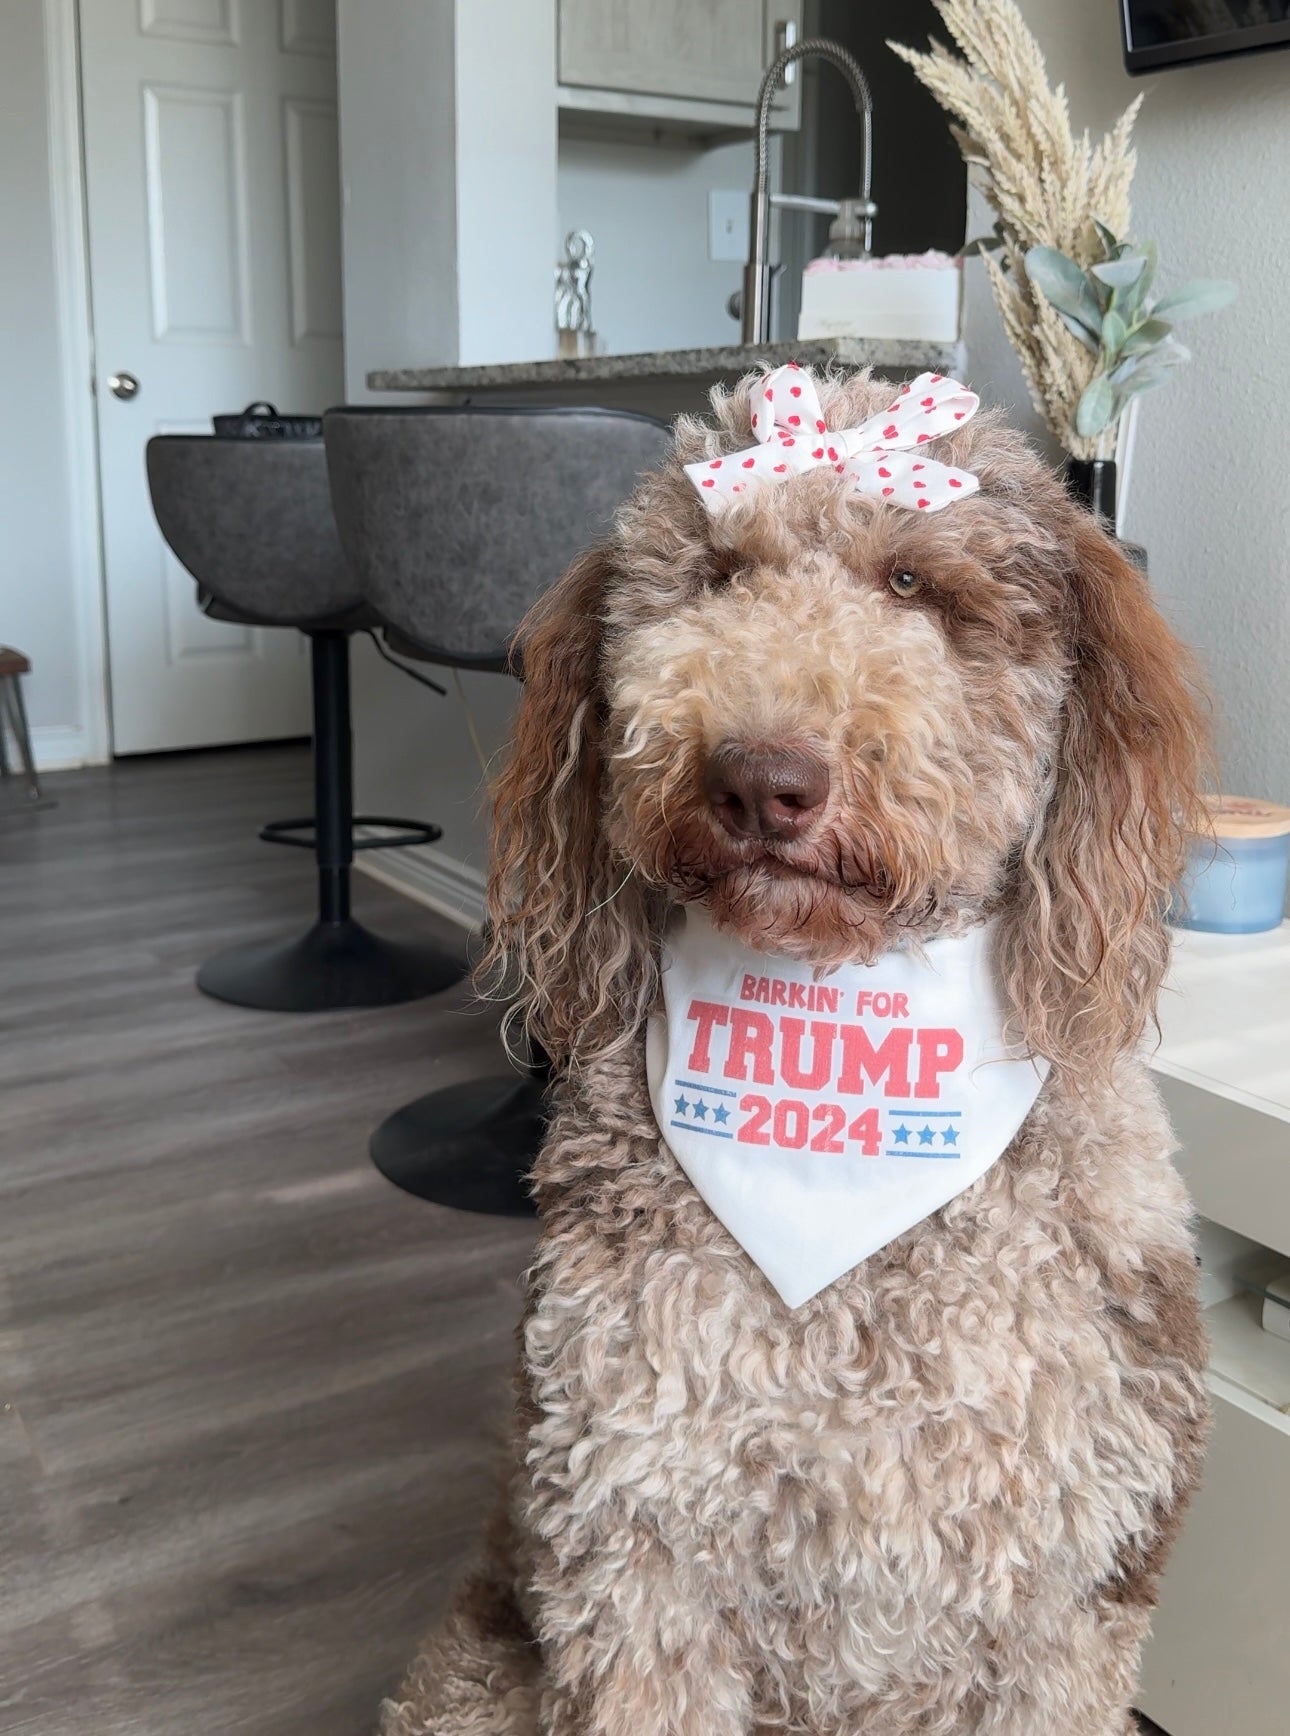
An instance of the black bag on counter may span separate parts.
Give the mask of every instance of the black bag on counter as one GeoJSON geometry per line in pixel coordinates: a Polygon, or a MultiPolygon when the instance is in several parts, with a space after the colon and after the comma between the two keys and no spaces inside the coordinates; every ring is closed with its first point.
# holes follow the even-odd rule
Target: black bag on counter
{"type": "Polygon", "coordinates": [[[237,413],[214,415],[213,422],[215,436],[226,438],[251,439],[268,438],[321,438],[322,421],[320,416],[280,414],[272,404],[258,400],[237,413]]]}

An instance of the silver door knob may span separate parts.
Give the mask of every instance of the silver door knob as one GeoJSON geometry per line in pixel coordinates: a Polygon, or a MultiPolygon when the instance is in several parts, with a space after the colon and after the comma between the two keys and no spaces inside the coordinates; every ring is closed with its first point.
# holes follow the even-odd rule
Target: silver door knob
{"type": "Polygon", "coordinates": [[[140,390],[140,384],[137,378],[129,372],[123,372],[110,375],[107,383],[110,391],[119,399],[128,401],[137,396],[140,390]]]}

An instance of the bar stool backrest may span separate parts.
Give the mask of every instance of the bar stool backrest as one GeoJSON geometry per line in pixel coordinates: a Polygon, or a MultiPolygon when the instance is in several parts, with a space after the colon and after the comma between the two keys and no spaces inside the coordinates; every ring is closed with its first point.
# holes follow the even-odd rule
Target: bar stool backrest
{"type": "Polygon", "coordinates": [[[578,553],[602,536],[642,473],[660,463],[671,446],[667,424],[637,413],[586,408],[341,408],[327,412],[323,425],[339,540],[370,604],[384,621],[397,647],[451,666],[505,670],[511,640],[530,605],[559,578],[578,553]]]}
{"type": "Polygon", "coordinates": [[[337,624],[366,616],[360,588],[343,557],[332,513],[323,440],[235,440],[202,435],[160,435],[147,442],[147,472],[154,512],[165,540],[204,592],[203,606],[217,616],[291,627],[337,624]]]}

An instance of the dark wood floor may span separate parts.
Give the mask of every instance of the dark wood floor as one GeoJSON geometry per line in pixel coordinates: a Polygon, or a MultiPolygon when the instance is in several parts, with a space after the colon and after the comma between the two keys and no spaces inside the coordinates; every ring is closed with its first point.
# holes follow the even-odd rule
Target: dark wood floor
{"type": "MultiPolygon", "coordinates": [[[[29,1736],[363,1736],[477,1535],[502,1427],[528,1225],[449,1213],[394,1191],[365,1162],[365,1136],[386,1111],[435,1085],[497,1068],[494,1020],[471,1009],[467,989],[395,1010],[300,1017],[246,1012],[202,998],[191,984],[195,965],[223,945],[304,928],[312,890],[308,857],[255,842],[262,820],[308,810],[306,755],[291,749],[166,758],[47,779],[56,809],[0,820],[0,1732],[29,1736]]],[[[359,877],[359,913],[386,932],[461,941],[451,926],[359,877]]]]}

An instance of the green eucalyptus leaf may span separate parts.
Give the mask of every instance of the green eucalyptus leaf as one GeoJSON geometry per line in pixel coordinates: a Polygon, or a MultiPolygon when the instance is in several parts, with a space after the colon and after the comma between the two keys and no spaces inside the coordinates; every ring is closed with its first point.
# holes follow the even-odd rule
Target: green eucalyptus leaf
{"type": "Polygon", "coordinates": [[[1095,339],[1101,336],[1102,307],[1086,275],[1076,263],[1056,249],[1034,246],[1025,254],[1027,276],[1058,312],[1083,323],[1095,339]]]}
{"type": "Polygon", "coordinates": [[[1102,245],[1107,259],[1117,258],[1117,250],[1120,245],[1119,240],[1110,228],[1095,217],[1093,221],[1095,230],[1102,245]]]}
{"type": "Polygon", "coordinates": [[[1194,280],[1156,301],[1152,310],[1154,317],[1169,313],[1174,320],[1196,317],[1217,311],[1230,304],[1237,294],[1237,285],[1227,280],[1194,280]]]}
{"type": "Polygon", "coordinates": [[[1086,348],[1095,354],[1100,352],[1100,338],[1089,330],[1088,326],[1081,321],[1057,309],[1059,319],[1086,348]]]}
{"type": "Polygon", "coordinates": [[[1168,322],[1152,317],[1132,329],[1121,347],[1121,354],[1125,356],[1134,356],[1152,350],[1170,336],[1172,328],[1168,322]]]}
{"type": "Polygon", "coordinates": [[[1122,392],[1129,393],[1150,389],[1165,383],[1170,373],[1190,359],[1189,353],[1181,346],[1166,340],[1147,351],[1123,360],[1110,376],[1113,385],[1122,392]]]}
{"type": "Polygon", "coordinates": [[[1127,290],[1137,283],[1145,266],[1145,260],[1140,255],[1124,257],[1090,267],[1091,276],[1115,291],[1127,290]]]}
{"type": "Polygon", "coordinates": [[[1141,323],[1148,278],[1148,260],[1145,254],[1139,252],[1134,255],[1142,261],[1142,269],[1135,283],[1115,294],[1115,306],[1125,319],[1127,325],[1132,329],[1141,323]]]}
{"type": "Polygon", "coordinates": [[[1117,389],[1125,400],[1135,395],[1158,389],[1167,384],[1170,376],[1170,370],[1151,371],[1143,368],[1117,389]]]}
{"type": "Polygon", "coordinates": [[[1115,412],[1116,394],[1106,374],[1099,374],[1089,384],[1082,395],[1077,408],[1075,421],[1076,431],[1083,437],[1093,437],[1103,432],[1113,419],[1115,412]]]}
{"type": "Polygon", "coordinates": [[[1146,297],[1156,276],[1159,257],[1158,246],[1153,240],[1141,244],[1138,250],[1142,255],[1145,261],[1143,273],[1138,282],[1137,289],[1140,297],[1146,297]]]}
{"type": "Polygon", "coordinates": [[[1114,363],[1121,351],[1128,336],[1128,328],[1120,313],[1113,309],[1104,314],[1101,330],[1101,346],[1110,363],[1114,363]]]}
{"type": "Polygon", "coordinates": [[[1114,304],[1130,331],[1134,329],[1141,323],[1142,314],[1140,289],[1136,285],[1127,290],[1116,294],[1114,304]]]}

